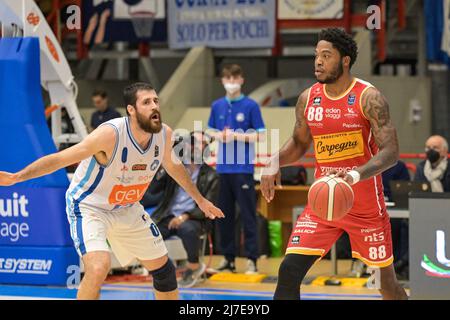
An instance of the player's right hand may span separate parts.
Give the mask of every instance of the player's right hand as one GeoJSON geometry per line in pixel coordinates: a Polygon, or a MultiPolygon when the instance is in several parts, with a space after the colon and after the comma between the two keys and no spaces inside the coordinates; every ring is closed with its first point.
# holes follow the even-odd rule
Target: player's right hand
{"type": "Polygon", "coordinates": [[[271,202],[273,200],[275,193],[275,185],[281,187],[281,173],[279,169],[275,171],[272,167],[267,167],[263,169],[263,170],[261,178],[260,186],[262,194],[266,200],[267,202],[271,202]]]}
{"type": "Polygon", "coordinates": [[[19,182],[17,175],[18,174],[13,174],[8,172],[0,171],[0,186],[10,186],[15,184],[18,182],[19,182]]]}

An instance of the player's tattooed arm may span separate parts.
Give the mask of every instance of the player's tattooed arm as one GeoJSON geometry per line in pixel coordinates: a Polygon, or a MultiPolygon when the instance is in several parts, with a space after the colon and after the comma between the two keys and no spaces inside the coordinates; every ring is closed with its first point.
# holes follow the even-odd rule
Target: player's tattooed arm
{"type": "Polygon", "coordinates": [[[379,148],[379,152],[364,165],[355,169],[361,174],[361,180],[366,179],[379,174],[395,165],[399,156],[399,145],[396,130],[391,121],[388,102],[384,96],[375,88],[368,88],[363,97],[363,104],[362,102],[363,111],[370,123],[374,139],[379,148]]]}

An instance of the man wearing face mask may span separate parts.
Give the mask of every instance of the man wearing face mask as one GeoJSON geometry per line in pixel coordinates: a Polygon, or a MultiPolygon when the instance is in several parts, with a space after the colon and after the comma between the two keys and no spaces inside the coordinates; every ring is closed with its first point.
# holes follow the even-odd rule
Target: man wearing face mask
{"type": "Polygon", "coordinates": [[[219,147],[216,167],[220,181],[220,189],[218,206],[225,212],[226,217],[219,225],[221,247],[225,258],[216,270],[220,272],[235,272],[235,258],[236,254],[235,237],[235,214],[236,202],[239,206],[240,216],[243,222],[245,243],[245,253],[248,259],[246,274],[258,273],[256,263],[258,255],[256,211],[256,196],[253,177],[254,171],[254,143],[261,140],[264,136],[265,128],[259,105],[253,100],[242,94],[241,87],[244,82],[242,67],[233,63],[224,67],[222,71],[222,83],[226,92],[226,96],[213,102],[208,125],[213,131],[212,135],[219,141],[219,147]]]}
{"type": "Polygon", "coordinates": [[[432,192],[450,192],[450,172],[448,162],[448,143],[444,137],[437,135],[433,135],[426,141],[425,150],[427,159],[418,164],[416,174],[414,180],[421,182],[429,182],[431,186],[432,192]]]}
{"type": "MultiPolygon", "coordinates": [[[[164,240],[175,235],[180,238],[187,253],[188,261],[187,267],[178,283],[179,287],[186,288],[195,286],[204,272],[206,268],[205,264],[199,262],[199,254],[201,247],[200,235],[210,230],[211,226],[203,213],[193,199],[181,188],[177,184],[166,172],[157,172],[160,176],[157,187],[151,191],[158,194],[161,190],[164,194],[164,197],[154,212],[151,217],[159,229],[164,240]]],[[[208,166],[203,160],[204,151],[207,148],[206,137],[202,132],[192,132],[188,137],[182,137],[181,141],[174,146],[175,153],[180,156],[188,173],[190,174],[192,181],[197,187],[201,195],[210,201],[216,203],[218,192],[218,177],[214,169],[208,166]]]]}

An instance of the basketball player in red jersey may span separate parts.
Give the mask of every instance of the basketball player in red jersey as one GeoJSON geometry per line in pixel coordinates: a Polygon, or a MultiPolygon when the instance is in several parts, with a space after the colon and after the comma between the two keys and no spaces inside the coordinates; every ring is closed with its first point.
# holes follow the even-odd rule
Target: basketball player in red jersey
{"type": "Polygon", "coordinates": [[[315,75],[318,82],[300,94],[296,108],[296,122],[293,135],[271,159],[262,176],[261,190],[268,203],[274,198],[275,184],[279,184],[280,176],[279,168],[297,162],[305,153],[313,142],[316,162],[315,179],[331,173],[341,177],[351,185],[355,195],[354,205],[349,213],[343,218],[337,221],[329,221],[323,220],[315,216],[308,205],[299,217],[291,235],[285,257],[280,266],[277,287],[273,299],[299,299],[300,285],[307,272],[317,259],[324,257],[343,232],[348,232],[352,249],[352,256],[361,260],[369,266],[379,268],[380,291],[384,299],[406,299],[407,295],[396,279],[393,263],[390,220],[384,202],[381,173],[397,163],[399,152],[396,130],[390,119],[388,103],[382,94],[369,83],[351,76],[350,70],[357,58],[357,45],[350,35],[337,28],[321,30],[315,53],[315,75]]]}

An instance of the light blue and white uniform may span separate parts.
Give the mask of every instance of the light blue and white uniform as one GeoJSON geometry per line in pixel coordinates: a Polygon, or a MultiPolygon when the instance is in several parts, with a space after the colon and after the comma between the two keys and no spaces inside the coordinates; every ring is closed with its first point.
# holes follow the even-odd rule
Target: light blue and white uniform
{"type": "Polygon", "coordinates": [[[80,256],[93,251],[110,251],[110,246],[118,261],[124,266],[130,263],[136,258],[140,260],[152,260],[167,254],[167,250],[157,227],[139,202],[142,198],[161,164],[164,152],[166,132],[165,127],[158,133],[152,135],[151,140],[146,150],[142,150],[132,135],[128,117],[122,117],[103,123],[114,128],[116,136],[114,150],[109,163],[105,166],[99,164],[94,156],[89,157],[81,162],[76,171],[66,194],[66,209],[72,238],[76,249],[80,256]]]}

